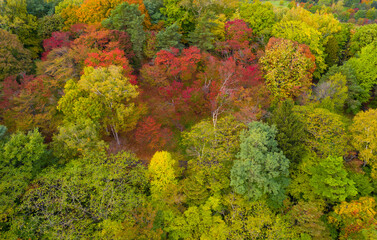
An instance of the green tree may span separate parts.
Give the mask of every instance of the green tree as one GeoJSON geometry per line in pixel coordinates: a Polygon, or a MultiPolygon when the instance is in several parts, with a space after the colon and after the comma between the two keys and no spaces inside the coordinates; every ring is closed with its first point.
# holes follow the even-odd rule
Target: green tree
{"type": "Polygon", "coordinates": [[[60,31],[64,26],[64,19],[59,15],[55,14],[51,16],[48,15],[38,19],[38,28],[37,33],[39,38],[42,39],[46,39],[50,38],[52,33],[55,32],[60,31]]]}
{"type": "Polygon", "coordinates": [[[55,0],[51,1],[47,0],[26,0],[27,6],[27,12],[37,17],[37,18],[41,18],[47,15],[53,15],[55,11],[55,5],[57,5],[60,0],[55,0]]]}
{"type": "Polygon", "coordinates": [[[4,140],[7,132],[7,127],[3,125],[0,125],[0,140],[4,140]]]}
{"type": "Polygon", "coordinates": [[[0,29],[0,83],[8,76],[17,74],[22,73],[30,73],[33,68],[30,51],[24,48],[22,43],[19,40],[17,36],[8,32],[4,30],[0,29]]]}
{"type": "Polygon", "coordinates": [[[346,127],[342,116],[335,113],[333,113],[326,109],[320,108],[315,108],[309,105],[310,106],[298,106],[294,108],[299,114],[301,121],[304,123],[307,136],[305,140],[308,148],[314,152],[320,157],[326,157],[330,155],[334,155],[343,156],[347,152],[348,144],[348,136],[346,131],[346,127]]]}
{"type": "Polygon", "coordinates": [[[3,222],[14,213],[16,204],[25,192],[27,187],[32,179],[37,175],[46,162],[46,145],[43,143],[44,139],[36,128],[34,131],[31,131],[26,134],[19,132],[11,135],[8,141],[2,144],[0,141],[0,222],[3,222]]]}
{"type": "Polygon", "coordinates": [[[250,27],[256,35],[265,34],[271,31],[272,27],[275,22],[275,15],[273,9],[273,5],[268,2],[262,2],[258,0],[251,2],[245,2],[240,5],[239,9],[239,13],[242,19],[249,24],[250,27]]]}
{"type": "Polygon", "coordinates": [[[145,193],[148,182],[145,168],[134,155],[127,152],[120,152],[115,155],[107,155],[105,151],[97,151],[82,159],[72,160],[62,168],[49,168],[36,179],[23,197],[21,206],[19,207],[10,230],[15,236],[24,239],[34,238],[43,239],[72,239],[84,237],[89,238],[100,238],[104,225],[115,225],[127,221],[136,222],[135,215],[146,201],[145,193]]]}
{"type": "Polygon", "coordinates": [[[74,122],[68,122],[58,127],[58,133],[53,138],[52,146],[54,151],[55,155],[65,161],[69,160],[90,154],[91,152],[98,151],[102,149],[107,148],[105,142],[100,139],[99,131],[98,127],[92,120],[88,119],[79,119],[74,122]]]}
{"type": "Polygon", "coordinates": [[[216,28],[217,24],[212,20],[216,18],[211,14],[206,14],[198,20],[198,22],[194,31],[190,33],[188,37],[190,42],[191,43],[196,46],[202,50],[213,50],[214,48],[215,36],[213,32],[211,30],[216,28]]]}
{"type": "Polygon", "coordinates": [[[343,201],[348,197],[357,195],[357,190],[355,186],[353,181],[348,178],[347,172],[343,164],[343,157],[338,157],[328,156],[327,158],[320,161],[318,165],[313,167],[311,170],[312,174],[312,178],[310,180],[310,184],[313,188],[315,193],[328,200],[332,202],[339,202],[343,201]]]}
{"type": "Polygon", "coordinates": [[[272,113],[271,117],[267,120],[270,125],[275,125],[277,129],[276,139],[278,143],[279,148],[283,151],[284,155],[290,160],[291,166],[297,166],[300,162],[306,152],[305,141],[306,135],[304,125],[301,121],[298,115],[293,110],[294,105],[293,101],[288,100],[281,103],[276,107],[272,113]]]}
{"type": "Polygon", "coordinates": [[[336,38],[332,36],[330,37],[329,37],[324,46],[325,48],[325,52],[326,56],[325,60],[327,65],[330,67],[339,63],[339,56],[340,50],[338,42],[336,38]]]}
{"type": "Polygon", "coordinates": [[[140,62],[141,58],[142,60],[144,42],[146,41],[146,34],[143,28],[144,17],[139,10],[137,5],[124,2],[111,11],[111,15],[106,19],[102,21],[103,26],[110,29],[122,30],[127,32],[131,36],[131,40],[134,51],[140,62]]]}
{"type": "Polygon", "coordinates": [[[165,29],[158,32],[156,36],[157,44],[157,50],[166,49],[170,49],[171,47],[178,48],[180,47],[181,43],[180,43],[182,35],[179,32],[179,27],[176,23],[169,26],[165,29]]]}
{"type": "Polygon", "coordinates": [[[68,81],[65,87],[65,95],[59,100],[58,107],[64,114],[67,121],[75,121],[78,119],[92,119],[94,123],[100,123],[103,129],[112,133],[118,144],[120,144],[119,135],[120,131],[126,132],[131,130],[136,126],[139,114],[132,100],[138,96],[137,86],[131,84],[127,78],[123,74],[123,68],[112,65],[108,67],[102,67],[95,69],[92,67],[86,67],[82,76],[77,84],[72,80],[68,81]]]}
{"type": "MultiPolygon", "coordinates": [[[[325,84],[324,87],[327,87],[329,80],[330,77],[338,79],[339,75],[337,74],[340,74],[346,77],[347,83],[348,92],[347,97],[345,101],[345,107],[346,111],[352,113],[356,114],[360,109],[363,103],[367,102],[370,97],[369,92],[362,87],[359,82],[354,69],[347,63],[341,66],[334,66],[330,68],[326,74],[321,77],[321,79],[317,85],[325,84]],[[336,78],[335,75],[338,75],[336,78]]],[[[331,99],[330,103],[334,102],[335,109],[339,102],[334,100],[336,99],[331,99]]],[[[345,90],[345,87],[341,87],[337,83],[338,87],[337,86],[338,90],[342,89],[345,90]]],[[[333,92],[332,89],[328,91],[333,92]]]]}
{"type": "Polygon", "coordinates": [[[328,78],[326,82],[321,82],[315,87],[314,92],[314,96],[315,100],[320,102],[320,106],[329,110],[332,111],[342,112],[346,101],[348,97],[348,91],[347,80],[346,76],[345,76],[340,73],[336,73],[328,78]]]}
{"type": "Polygon", "coordinates": [[[190,207],[184,212],[182,216],[177,216],[169,221],[170,222],[166,229],[167,232],[169,232],[169,238],[174,239],[212,239],[216,240],[227,239],[225,234],[226,234],[227,227],[221,216],[219,212],[220,208],[220,200],[214,197],[210,197],[206,203],[200,206],[194,206],[190,207]]]}
{"type": "Polygon", "coordinates": [[[229,171],[236,154],[239,150],[239,134],[245,125],[237,121],[231,116],[227,116],[219,119],[215,129],[211,120],[203,120],[192,127],[189,131],[182,133],[182,143],[189,158],[188,165],[188,179],[184,181],[183,190],[187,196],[200,201],[209,193],[213,194],[229,187],[229,171]]]}
{"type": "Polygon", "coordinates": [[[40,45],[40,39],[38,39],[36,31],[38,27],[37,21],[36,17],[32,15],[27,13],[27,7],[26,0],[9,0],[5,1],[0,1],[0,28],[10,32],[17,35],[26,48],[30,50],[33,58],[37,58],[42,49],[40,45]]]}
{"type": "Polygon", "coordinates": [[[240,151],[238,155],[238,160],[234,161],[234,164],[231,170],[231,181],[230,185],[234,188],[235,192],[245,196],[252,200],[258,200],[267,195],[269,200],[274,204],[280,205],[285,197],[285,189],[289,183],[288,174],[289,176],[289,161],[278,147],[278,143],[275,139],[277,131],[275,126],[270,127],[266,124],[259,122],[253,122],[249,124],[249,130],[241,132],[240,141],[240,151]]]}
{"type": "Polygon", "coordinates": [[[224,216],[224,220],[227,225],[227,239],[234,239],[238,240],[245,239],[295,239],[296,235],[294,231],[292,231],[292,225],[281,215],[277,215],[269,209],[268,205],[263,201],[250,202],[238,195],[233,193],[223,196],[223,204],[229,211],[224,216]]]}
{"type": "Polygon", "coordinates": [[[176,23],[183,31],[184,34],[188,34],[188,33],[193,31],[195,26],[196,20],[194,15],[192,11],[188,11],[182,4],[180,4],[181,0],[163,0],[164,4],[164,7],[160,9],[161,13],[165,15],[166,16],[166,20],[169,26],[170,25],[176,23]]]}
{"type": "Polygon", "coordinates": [[[309,151],[306,155],[303,156],[301,161],[295,170],[291,172],[291,178],[292,180],[290,184],[287,189],[287,191],[295,200],[300,201],[309,202],[321,206],[325,204],[324,200],[315,193],[313,188],[309,182],[312,176],[312,172],[310,170],[316,165],[318,165],[319,159],[314,152],[309,151]]]}
{"type": "Polygon", "coordinates": [[[353,68],[355,72],[357,79],[357,83],[369,93],[377,82],[377,68],[375,67],[377,63],[377,41],[375,41],[370,44],[362,48],[360,53],[358,57],[354,57],[348,60],[344,65],[349,68],[353,68]]]}

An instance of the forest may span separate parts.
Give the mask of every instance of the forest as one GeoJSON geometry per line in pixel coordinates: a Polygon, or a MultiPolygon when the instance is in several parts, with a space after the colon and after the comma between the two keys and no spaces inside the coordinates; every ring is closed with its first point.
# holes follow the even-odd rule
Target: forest
{"type": "Polygon", "coordinates": [[[0,239],[9,240],[57,239],[234,240],[252,239],[293,240],[339,239],[344,240],[377,240],[377,0],[305,0],[301,2],[246,0],[0,0],[0,239]]]}

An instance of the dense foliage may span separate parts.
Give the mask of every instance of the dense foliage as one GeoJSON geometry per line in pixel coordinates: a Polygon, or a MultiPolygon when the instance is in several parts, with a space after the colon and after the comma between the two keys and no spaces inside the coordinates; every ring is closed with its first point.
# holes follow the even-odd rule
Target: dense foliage
{"type": "Polygon", "coordinates": [[[218,239],[290,239],[294,240],[327,239],[377,239],[377,1],[334,0],[312,0],[303,2],[243,0],[0,0],[0,239],[218,239]]]}

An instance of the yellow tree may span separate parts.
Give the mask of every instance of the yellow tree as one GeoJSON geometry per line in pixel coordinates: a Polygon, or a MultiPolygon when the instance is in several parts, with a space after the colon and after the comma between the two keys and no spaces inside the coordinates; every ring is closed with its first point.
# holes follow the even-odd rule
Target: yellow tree
{"type": "Polygon", "coordinates": [[[365,112],[359,112],[354,118],[353,123],[350,129],[353,139],[352,143],[356,150],[359,151],[359,155],[360,159],[364,161],[365,164],[369,164],[372,168],[372,176],[375,180],[377,177],[377,109],[370,109],[365,112]]]}
{"type": "Polygon", "coordinates": [[[307,106],[296,106],[295,109],[299,115],[301,120],[304,124],[307,135],[306,139],[304,140],[309,148],[319,156],[325,158],[331,155],[336,156],[343,156],[347,152],[348,144],[348,138],[345,124],[342,116],[335,113],[333,113],[326,109],[320,108],[315,108],[309,105],[307,106]]]}
{"type": "Polygon", "coordinates": [[[297,97],[309,90],[311,84],[312,74],[315,68],[314,59],[315,59],[306,45],[299,44],[290,40],[274,38],[271,38],[266,48],[265,54],[259,61],[265,74],[266,84],[268,89],[272,94],[276,100],[280,100],[284,99],[297,97]]]}
{"type": "Polygon", "coordinates": [[[376,211],[376,203],[374,197],[361,197],[360,199],[349,202],[343,202],[339,205],[334,208],[334,213],[329,217],[329,221],[337,225],[341,230],[341,234],[339,239],[366,239],[361,237],[361,232],[363,231],[367,232],[377,228],[376,211]]]}
{"type": "Polygon", "coordinates": [[[318,11],[313,14],[307,10],[301,7],[296,7],[298,8],[293,8],[288,11],[283,17],[282,21],[300,21],[304,22],[309,26],[319,31],[321,34],[324,42],[326,42],[331,35],[337,33],[341,30],[341,24],[331,13],[327,13],[323,11],[318,11]]]}
{"type": "Polygon", "coordinates": [[[152,158],[148,168],[148,172],[151,179],[151,195],[154,200],[168,200],[169,196],[173,193],[177,186],[177,178],[176,180],[177,174],[176,169],[177,165],[177,161],[173,158],[169,152],[163,151],[157,151],[152,158]]]}
{"type": "Polygon", "coordinates": [[[144,4],[142,0],[85,0],[79,7],[70,5],[65,9],[64,8],[61,12],[62,17],[66,19],[66,25],[69,26],[76,23],[98,23],[110,16],[112,10],[117,6],[124,2],[131,4],[137,4],[139,9],[141,13],[145,15],[144,21],[145,27],[150,27],[151,23],[150,22],[150,18],[144,4]]]}
{"type": "Polygon", "coordinates": [[[72,80],[68,81],[65,86],[65,95],[59,100],[58,109],[64,113],[66,121],[75,122],[81,119],[90,119],[96,123],[98,123],[108,132],[112,133],[118,144],[120,144],[118,133],[130,131],[136,126],[139,116],[139,112],[133,101],[139,94],[136,86],[131,84],[128,79],[123,74],[123,68],[112,65],[108,67],[102,67],[95,69],[92,67],[86,67],[83,74],[77,84],[72,80]]]}

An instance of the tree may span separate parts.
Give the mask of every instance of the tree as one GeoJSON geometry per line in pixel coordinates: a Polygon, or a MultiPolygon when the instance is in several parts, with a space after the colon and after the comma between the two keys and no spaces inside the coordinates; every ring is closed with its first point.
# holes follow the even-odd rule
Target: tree
{"type": "Polygon", "coordinates": [[[22,198],[22,203],[18,209],[13,224],[10,228],[10,232],[19,237],[27,239],[34,237],[46,239],[51,238],[71,238],[101,236],[101,232],[106,225],[120,223],[126,221],[135,222],[135,216],[146,202],[145,192],[148,181],[146,177],[146,169],[133,154],[126,152],[120,152],[115,155],[108,155],[103,151],[96,151],[84,158],[71,161],[61,168],[49,168],[38,177],[32,184],[22,198]]]}
{"type": "Polygon", "coordinates": [[[50,38],[44,40],[43,43],[43,47],[45,51],[46,52],[42,53],[42,60],[44,60],[46,58],[50,51],[56,48],[69,47],[71,43],[70,39],[70,33],[68,32],[53,32],[50,38]]]}
{"type": "Polygon", "coordinates": [[[313,188],[315,193],[328,200],[332,202],[339,202],[343,201],[348,197],[357,195],[357,190],[354,185],[354,182],[348,178],[347,173],[344,167],[343,162],[343,157],[338,157],[328,156],[327,158],[320,161],[319,164],[311,169],[312,174],[312,178],[310,180],[310,184],[313,188]]]}
{"type": "Polygon", "coordinates": [[[36,128],[35,130],[31,131],[26,134],[19,132],[11,135],[8,141],[3,144],[0,143],[0,189],[0,211],[1,213],[0,218],[1,222],[6,222],[8,217],[12,216],[15,210],[16,204],[25,192],[27,187],[30,182],[44,166],[46,162],[46,146],[43,138],[36,128]]]}
{"type": "Polygon", "coordinates": [[[187,179],[184,182],[183,191],[190,200],[196,202],[201,202],[206,199],[208,193],[217,194],[229,187],[229,172],[232,164],[239,149],[239,133],[244,128],[243,124],[237,121],[231,116],[226,116],[219,119],[215,129],[210,120],[203,120],[195,125],[188,131],[182,133],[182,144],[189,158],[187,179]]]}
{"type": "MultiPolygon", "coordinates": [[[[0,16],[0,29],[3,29],[13,34],[17,35],[20,40],[24,45],[24,47],[30,50],[31,55],[33,58],[37,58],[39,53],[41,52],[40,41],[37,36],[38,36],[36,31],[38,26],[36,17],[32,15],[27,13],[27,7],[26,0],[9,0],[5,1],[0,1],[0,8],[1,9],[0,16]]],[[[0,34],[3,35],[3,33],[0,34]]]]}
{"type": "Polygon", "coordinates": [[[253,30],[247,26],[246,22],[242,20],[236,19],[235,20],[226,22],[224,27],[225,31],[225,42],[218,42],[216,48],[223,57],[227,60],[231,55],[235,59],[237,63],[246,64],[250,64],[255,60],[255,56],[252,50],[251,41],[253,30]]]}
{"type": "Polygon", "coordinates": [[[327,56],[326,56],[325,60],[327,65],[330,67],[339,63],[340,48],[339,45],[338,40],[334,37],[332,36],[328,38],[328,39],[324,46],[325,46],[325,52],[327,56]]]}
{"type": "Polygon", "coordinates": [[[98,126],[89,119],[78,119],[75,123],[68,122],[58,127],[58,133],[53,136],[53,140],[52,145],[54,151],[54,155],[61,159],[62,162],[67,161],[84,156],[86,156],[96,151],[100,151],[106,148],[105,142],[101,140],[98,129],[98,126]]]}
{"type": "Polygon", "coordinates": [[[85,0],[77,7],[68,7],[63,10],[61,14],[66,20],[66,25],[69,26],[78,23],[99,23],[110,16],[117,7],[122,4],[134,4],[137,10],[142,13],[145,17],[145,21],[142,21],[141,25],[143,22],[147,28],[151,26],[150,19],[148,13],[142,0],[85,0]]]}
{"type": "Polygon", "coordinates": [[[335,113],[333,113],[326,109],[320,108],[315,108],[312,106],[296,106],[295,109],[299,115],[301,120],[304,124],[307,135],[305,140],[308,148],[317,154],[319,157],[324,158],[330,155],[334,155],[343,156],[347,152],[348,144],[348,138],[345,124],[344,124],[342,116],[335,113]]]}
{"type": "MultiPolygon", "coordinates": [[[[253,121],[258,121],[263,118],[266,114],[271,102],[270,94],[265,84],[261,83],[251,87],[247,88],[242,87],[234,92],[231,97],[231,106],[233,106],[233,113],[237,120],[247,124],[253,121]]],[[[261,79],[260,74],[258,69],[256,72],[250,74],[249,76],[256,76],[257,79],[261,79]]]]}
{"type": "Polygon", "coordinates": [[[211,14],[206,14],[205,16],[201,17],[198,21],[198,23],[194,31],[190,33],[188,37],[190,42],[191,43],[196,46],[202,50],[213,50],[214,48],[215,36],[213,32],[211,30],[215,28],[216,24],[212,19],[216,18],[211,14]]]}
{"type": "Polygon", "coordinates": [[[58,82],[63,85],[71,78],[76,79],[80,78],[81,67],[79,63],[79,59],[85,54],[87,58],[88,51],[82,51],[81,53],[82,55],[77,54],[77,51],[65,47],[61,48],[57,48],[50,51],[43,61],[36,62],[37,68],[37,75],[44,75],[50,77],[54,79],[58,82]]]}
{"type": "Polygon", "coordinates": [[[1,87],[2,93],[0,97],[0,108],[4,111],[12,107],[13,101],[13,99],[17,97],[27,84],[35,78],[33,75],[29,75],[21,74],[17,76],[15,76],[15,75],[7,77],[2,83],[1,87]]]}
{"type": "Polygon", "coordinates": [[[53,32],[57,32],[61,30],[64,26],[64,19],[59,15],[55,14],[51,16],[48,16],[48,15],[38,19],[38,28],[37,33],[39,38],[42,39],[46,39],[50,37],[53,32]]]}
{"type": "Polygon", "coordinates": [[[289,20],[287,21],[282,21],[275,24],[272,31],[272,35],[278,38],[288,39],[297,42],[301,44],[306,44],[309,48],[312,53],[315,57],[316,70],[314,73],[315,77],[319,78],[321,73],[323,73],[326,68],[325,59],[324,49],[322,41],[322,36],[321,32],[302,21],[294,20],[289,20]]]}
{"type": "Polygon", "coordinates": [[[360,53],[358,57],[354,57],[349,60],[345,63],[345,67],[352,68],[354,69],[358,84],[368,92],[370,92],[377,83],[377,69],[374,67],[377,62],[377,42],[372,42],[372,43],[362,48],[360,53]]]}
{"type": "Polygon", "coordinates": [[[57,124],[59,123],[60,119],[57,115],[56,106],[58,99],[61,97],[60,86],[58,82],[45,76],[41,76],[34,78],[32,77],[21,85],[22,89],[15,93],[9,100],[9,107],[5,111],[2,117],[3,117],[4,123],[8,126],[11,131],[28,131],[38,127],[45,136],[51,136],[56,129],[57,124]],[[19,119],[16,121],[13,119],[19,119]]]}
{"type": "Polygon", "coordinates": [[[304,22],[309,26],[317,30],[321,33],[323,42],[326,43],[329,38],[334,34],[338,33],[341,29],[340,22],[332,14],[325,11],[317,11],[313,14],[307,10],[301,7],[294,7],[289,10],[283,17],[282,21],[300,21],[304,22]]]}
{"type": "Polygon", "coordinates": [[[322,197],[315,193],[314,189],[310,183],[310,179],[312,178],[312,173],[311,169],[319,163],[320,159],[314,152],[308,151],[307,154],[303,155],[301,160],[296,169],[291,172],[291,176],[292,180],[290,184],[287,189],[287,191],[294,199],[298,201],[302,201],[311,203],[316,204],[319,206],[324,206],[326,203],[322,197]]]}
{"type": "Polygon", "coordinates": [[[227,231],[226,235],[227,239],[235,239],[239,240],[244,239],[294,239],[297,237],[294,231],[292,231],[292,226],[281,214],[277,215],[269,209],[268,205],[263,201],[259,201],[251,202],[234,193],[230,193],[222,198],[223,204],[230,211],[224,214],[224,220],[227,225],[227,231]]]}
{"type": "Polygon", "coordinates": [[[167,50],[173,47],[174,48],[179,48],[181,44],[181,39],[182,35],[179,32],[179,26],[175,23],[166,28],[166,29],[159,31],[156,36],[157,46],[157,50],[161,50],[163,49],[167,50]]]}
{"type": "Polygon", "coordinates": [[[284,99],[297,97],[309,91],[311,84],[312,74],[315,68],[314,59],[306,45],[300,45],[290,40],[271,38],[266,48],[265,54],[259,61],[265,74],[264,77],[266,80],[267,87],[274,97],[276,102],[284,99]]]}
{"type": "Polygon", "coordinates": [[[139,60],[142,60],[143,46],[146,39],[146,34],[143,29],[142,23],[145,16],[140,13],[137,6],[133,4],[131,5],[127,3],[122,3],[113,10],[108,18],[102,22],[103,26],[104,26],[110,29],[122,30],[127,32],[131,36],[132,47],[135,53],[139,60]]]}
{"type": "MultiPolygon", "coordinates": [[[[98,50],[110,52],[110,51],[118,49],[124,51],[126,58],[131,61],[134,60],[135,54],[132,48],[133,48],[130,36],[127,32],[115,30],[104,29],[98,25],[85,25],[78,29],[78,37],[74,40],[72,48],[77,48],[78,53],[87,51],[86,49],[98,51],[98,50]]],[[[71,32],[75,32],[73,25],[71,32]]],[[[83,56],[84,60],[88,57],[87,55],[83,56]]]]}
{"type": "Polygon", "coordinates": [[[288,214],[291,216],[291,220],[293,223],[294,229],[301,235],[301,239],[304,239],[304,236],[309,236],[313,239],[330,239],[330,234],[324,223],[321,219],[323,215],[323,208],[317,204],[312,202],[305,202],[301,201],[292,207],[288,214]]]}
{"type": "Polygon", "coordinates": [[[135,138],[137,143],[141,146],[145,147],[151,150],[155,150],[162,149],[165,145],[166,144],[168,139],[166,138],[170,137],[171,133],[168,129],[164,129],[162,128],[160,123],[157,122],[153,117],[149,116],[139,123],[135,133],[135,138]]]}
{"type": "Polygon", "coordinates": [[[241,133],[240,138],[240,151],[238,155],[238,160],[234,161],[234,164],[231,170],[231,180],[230,184],[236,193],[246,196],[247,198],[255,201],[266,195],[274,206],[281,204],[285,197],[285,189],[289,183],[289,161],[278,147],[278,144],[275,138],[277,131],[275,126],[270,127],[266,124],[259,122],[253,122],[248,125],[249,129],[241,133]]]}
{"type": "Polygon", "coordinates": [[[121,131],[126,132],[132,130],[136,125],[139,116],[135,104],[131,101],[138,96],[137,87],[131,84],[127,78],[123,74],[123,68],[112,65],[103,69],[102,67],[95,69],[92,67],[86,67],[82,76],[77,84],[71,80],[66,83],[65,90],[65,94],[60,100],[57,108],[64,113],[66,120],[71,121],[75,121],[81,118],[85,119],[90,118],[96,123],[100,123],[103,129],[112,133],[118,144],[120,144],[118,133],[121,131]]]}
{"type": "Polygon", "coordinates": [[[116,49],[109,51],[104,50],[104,51],[98,53],[94,52],[88,54],[88,58],[84,62],[86,66],[90,66],[95,68],[102,67],[108,67],[111,65],[120,66],[123,68],[123,72],[124,74],[134,86],[137,82],[136,80],[136,76],[132,75],[133,71],[132,67],[130,65],[128,60],[125,56],[125,54],[123,50],[119,50],[117,47],[116,49]]]}
{"type": "Polygon", "coordinates": [[[150,15],[152,25],[153,24],[158,24],[165,20],[165,16],[162,14],[160,9],[165,6],[164,5],[163,0],[143,0],[144,3],[149,15],[150,15]]]}
{"type": "MultiPolygon", "coordinates": [[[[348,95],[345,101],[345,105],[346,111],[355,114],[357,114],[362,106],[363,103],[369,101],[370,97],[370,93],[360,85],[354,69],[347,61],[344,65],[340,66],[334,66],[329,69],[327,73],[323,75],[318,85],[318,86],[327,82],[328,82],[330,77],[335,77],[334,75],[340,74],[346,77],[348,90],[348,95]]],[[[334,108],[338,103],[335,101],[331,101],[330,104],[335,103],[334,108]]],[[[341,89],[346,90],[342,86],[341,89]]],[[[326,87],[329,84],[325,84],[326,87]]],[[[332,92],[331,90],[328,91],[332,92]]],[[[342,100],[342,97],[340,96],[342,100]]]]}
{"type": "Polygon", "coordinates": [[[314,92],[314,96],[315,100],[320,102],[320,106],[328,109],[331,111],[342,112],[343,108],[344,108],[345,102],[348,96],[347,78],[340,73],[336,73],[328,78],[326,82],[322,81],[315,87],[314,92]]]}
{"type": "Polygon", "coordinates": [[[239,141],[238,136],[240,132],[244,127],[242,123],[235,121],[234,117],[230,116],[226,116],[219,119],[216,129],[209,120],[203,120],[194,126],[188,131],[182,133],[182,143],[185,148],[188,155],[195,158],[195,163],[204,167],[229,162],[227,161],[232,161],[239,148],[239,141]]]}
{"type": "Polygon", "coordinates": [[[55,13],[59,15],[60,15],[68,8],[76,8],[80,7],[80,5],[85,1],[83,0],[63,0],[59,2],[55,8],[55,13]]]}
{"type": "Polygon", "coordinates": [[[30,51],[24,48],[22,43],[19,41],[17,36],[8,32],[4,30],[0,29],[0,82],[2,82],[6,77],[22,73],[30,73],[33,68],[30,51]]]}
{"type": "MultiPolygon", "coordinates": [[[[376,216],[376,205],[374,197],[362,197],[357,200],[353,200],[350,202],[343,202],[335,207],[333,212],[329,217],[329,221],[338,227],[341,231],[340,239],[352,239],[363,238],[363,231],[369,230],[376,229],[377,225],[376,216]]],[[[364,238],[367,239],[373,239],[371,238],[364,238]]]]}
{"type": "Polygon", "coordinates": [[[193,31],[194,29],[196,20],[194,15],[192,11],[187,11],[187,9],[184,5],[180,4],[181,0],[163,0],[164,6],[164,7],[160,9],[161,13],[165,15],[166,17],[166,21],[168,25],[171,25],[175,23],[182,29],[184,34],[186,34],[193,31]]]}
{"type": "Polygon", "coordinates": [[[266,34],[269,30],[270,32],[275,21],[275,15],[273,9],[273,5],[269,3],[263,3],[259,1],[255,1],[251,3],[245,2],[241,4],[239,9],[241,18],[247,22],[256,35],[266,34]]]}
{"type": "Polygon", "coordinates": [[[150,177],[151,181],[151,195],[153,200],[158,201],[167,201],[170,196],[174,195],[174,191],[176,191],[177,186],[178,182],[177,179],[178,175],[177,170],[178,162],[173,158],[169,152],[163,151],[159,152],[159,151],[154,154],[148,167],[148,173],[150,177]]]}
{"type": "Polygon", "coordinates": [[[27,12],[39,18],[41,18],[47,15],[52,15],[54,14],[55,6],[58,2],[58,0],[57,1],[41,0],[27,0],[27,12]]]}
{"type": "Polygon", "coordinates": [[[184,212],[182,216],[178,216],[170,220],[170,223],[166,229],[171,239],[208,239],[225,240],[227,236],[225,235],[227,227],[225,223],[222,219],[219,213],[220,204],[220,200],[214,197],[210,197],[206,203],[200,206],[194,206],[190,207],[184,212]]]}
{"type": "Polygon", "coordinates": [[[297,166],[301,161],[306,152],[305,141],[306,135],[304,125],[301,121],[298,115],[294,111],[294,103],[288,100],[279,104],[274,110],[267,122],[271,125],[275,125],[277,129],[276,139],[278,143],[279,148],[283,151],[284,155],[290,160],[291,166],[297,166]]]}
{"type": "Polygon", "coordinates": [[[364,165],[369,164],[372,169],[372,176],[374,179],[377,178],[377,141],[376,137],[377,129],[377,109],[370,109],[364,112],[360,112],[355,116],[353,120],[353,124],[351,125],[350,130],[353,139],[352,144],[357,151],[359,151],[359,156],[362,161],[364,161],[364,165]]]}

